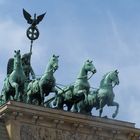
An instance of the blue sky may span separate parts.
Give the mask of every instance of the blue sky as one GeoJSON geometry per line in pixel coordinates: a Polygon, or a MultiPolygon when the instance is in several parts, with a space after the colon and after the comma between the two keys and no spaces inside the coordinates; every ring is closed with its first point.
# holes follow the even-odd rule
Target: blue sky
{"type": "MultiPolygon", "coordinates": [[[[0,0],[0,90],[2,87],[4,78],[6,77],[6,67],[8,59],[12,57],[15,49],[21,49],[22,54],[29,51],[30,43],[26,36],[26,30],[28,26],[22,15],[22,9],[24,8],[31,13],[41,14],[47,11],[47,14],[42,22],[38,27],[40,31],[40,36],[38,40],[34,42],[32,60],[32,65],[36,75],[42,75],[48,62],[48,60],[52,54],[60,55],[59,64],[59,68],[55,75],[57,82],[66,85],[74,82],[79,71],[83,63],[86,59],[92,59],[97,71],[90,81],[92,87],[98,88],[103,75],[107,72],[115,69],[119,70],[120,85],[114,88],[115,97],[115,101],[119,102],[120,106],[120,110],[117,119],[136,123],[136,127],[140,127],[140,108],[139,110],[140,104],[140,63],[139,59],[140,55],[140,0],[119,0],[115,1],[111,0],[66,0],[45,0],[39,1],[29,0],[0,0]]],[[[110,117],[115,109],[112,107],[105,107],[104,111],[104,115],[108,114],[110,117]]],[[[97,115],[99,113],[93,109],[93,114],[97,115]]]]}

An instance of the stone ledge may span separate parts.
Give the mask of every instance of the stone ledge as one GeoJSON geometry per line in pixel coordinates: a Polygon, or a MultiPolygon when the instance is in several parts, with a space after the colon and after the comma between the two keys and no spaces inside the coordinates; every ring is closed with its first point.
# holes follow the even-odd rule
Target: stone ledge
{"type": "Polygon", "coordinates": [[[0,114],[4,113],[13,112],[18,112],[32,115],[33,114],[37,114],[42,116],[46,116],[46,115],[50,117],[54,115],[56,116],[57,114],[57,118],[63,119],[63,117],[68,118],[70,117],[70,119],[76,119],[74,118],[79,119],[83,122],[84,119],[84,122],[91,121],[101,123],[105,123],[113,125],[121,126],[124,127],[135,128],[135,123],[133,123],[122,121],[117,120],[113,119],[109,119],[97,117],[93,116],[85,115],[78,113],[74,113],[66,111],[55,109],[48,108],[39,106],[32,105],[19,102],[11,101],[10,101],[8,102],[4,105],[1,107],[0,108],[0,114]]]}
{"type": "MultiPolygon", "coordinates": [[[[84,134],[86,135],[97,135],[101,135],[101,137],[106,137],[106,139],[109,139],[108,135],[109,135],[114,138],[114,137],[118,136],[120,140],[121,139],[130,139],[133,137],[138,138],[140,135],[140,130],[136,128],[135,129],[135,124],[133,123],[126,122],[112,119],[108,119],[97,117],[84,115],[82,114],[69,112],[61,110],[54,109],[38,106],[22,103],[20,102],[10,101],[0,107],[0,116],[2,120],[5,120],[9,135],[10,136],[12,140],[18,140],[19,138],[20,132],[17,133],[19,133],[17,139],[16,137],[12,138],[15,132],[13,131],[15,128],[20,130],[21,128],[26,129],[24,128],[29,129],[29,128],[35,131],[34,128],[38,129],[42,129],[44,132],[47,128],[49,132],[51,129],[53,134],[54,133],[59,130],[69,133],[68,132],[74,131],[77,132],[82,135],[84,134]]],[[[92,136],[91,137],[92,140],[92,136]]]]}

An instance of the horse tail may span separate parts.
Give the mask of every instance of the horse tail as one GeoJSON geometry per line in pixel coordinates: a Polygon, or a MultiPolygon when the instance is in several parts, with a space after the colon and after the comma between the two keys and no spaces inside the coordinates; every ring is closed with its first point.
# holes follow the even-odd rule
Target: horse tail
{"type": "Polygon", "coordinates": [[[14,58],[10,58],[8,61],[7,68],[7,75],[11,74],[14,68],[14,58]]]}

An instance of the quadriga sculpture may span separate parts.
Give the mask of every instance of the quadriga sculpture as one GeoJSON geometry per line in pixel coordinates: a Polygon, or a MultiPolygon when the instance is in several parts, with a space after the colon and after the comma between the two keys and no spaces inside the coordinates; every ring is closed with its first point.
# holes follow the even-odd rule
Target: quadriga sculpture
{"type": "Polygon", "coordinates": [[[119,84],[118,71],[116,70],[114,71],[108,72],[108,73],[104,75],[102,80],[101,80],[99,89],[96,91],[91,91],[89,95],[88,93],[88,101],[83,100],[78,103],[77,104],[78,112],[86,114],[91,114],[91,111],[93,107],[96,107],[96,109],[99,109],[99,116],[101,117],[103,110],[103,108],[105,105],[110,106],[116,106],[115,114],[114,112],[112,116],[114,119],[118,113],[119,105],[118,103],[114,101],[114,95],[115,97],[113,90],[114,86],[119,84]]]}
{"type": "Polygon", "coordinates": [[[5,101],[9,100],[11,97],[12,96],[14,100],[23,101],[24,89],[24,85],[26,78],[25,74],[24,73],[22,65],[21,58],[20,50],[16,50],[18,51],[13,51],[15,52],[14,59],[13,58],[9,59],[7,67],[7,76],[5,80],[4,81],[4,85],[2,90],[2,94],[5,101]]]}
{"type": "Polygon", "coordinates": [[[44,74],[43,75],[40,79],[37,79],[30,82],[27,88],[27,103],[29,103],[33,104],[34,101],[36,101],[36,104],[40,105],[42,105],[40,104],[44,102],[44,96],[48,96],[50,92],[55,92],[57,95],[57,89],[55,88],[56,82],[56,81],[54,77],[54,73],[58,68],[58,60],[59,56],[57,56],[53,55],[50,60],[44,74]]]}
{"type": "Polygon", "coordinates": [[[89,94],[90,85],[88,81],[89,80],[88,76],[88,72],[92,72],[92,74],[96,73],[96,70],[92,62],[92,61],[87,60],[82,67],[78,76],[74,84],[75,85],[71,85],[59,91],[58,95],[56,95],[55,99],[53,103],[53,104],[56,108],[63,109],[64,103],[67,107],[68,112],[71,109],[72,105],[73,105],[84,99],[86,100],[87,98],[88,92],[89,94]]]}

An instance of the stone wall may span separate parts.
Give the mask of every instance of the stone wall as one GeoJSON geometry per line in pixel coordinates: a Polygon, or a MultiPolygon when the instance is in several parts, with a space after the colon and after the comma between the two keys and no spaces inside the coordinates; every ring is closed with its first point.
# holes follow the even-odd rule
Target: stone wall
{"type": "Polygon", "coordinates": [[[1,118],[0,120],[0,140],[9,140],[8,134],[7,131],[5,124],[5,123],[1,118]]]}
{"type": "MultiPolygon", "coordinates": [[[[11,101],[10,100],[7,104],[3,105],[0,109],[1,119],[6,122],[5,123],[10,140],[139,140],[140,133],[140,129],[136,129],[134,123],[125,122],[111,119],[107,119],[96,117],[84,115],[77,113],[73,113],[60,110],[53,109],[37,106],[22,103],[11,101]]],[[[3,139],[6,140],[8,139],[3,139]]]]}

